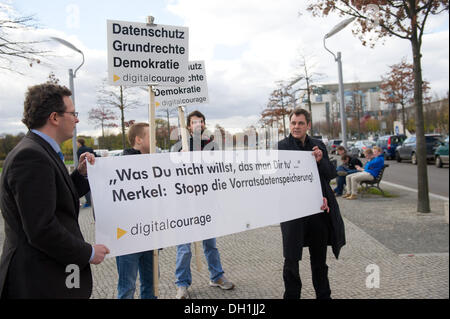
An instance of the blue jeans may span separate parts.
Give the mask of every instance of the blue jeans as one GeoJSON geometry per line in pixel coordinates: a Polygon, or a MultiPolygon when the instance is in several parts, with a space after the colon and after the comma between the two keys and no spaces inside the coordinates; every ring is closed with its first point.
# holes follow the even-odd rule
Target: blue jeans
{"type": "MultiPolygon", "coordinates": [[[[190,286],[192,283],[192,278],[190,266],[191,259],[192,255],[191,249],[191,245],[189,242],[188,244],[177,245],[176,267],[175,274],[176,280],[175,284],[179,287],[183,286],[186,287],[190,286]]],[[[216,247],[216,239],[212,238],[203,241],[203,248],[204,252],[207,262],[211,281],[216,281],[221,278],[224,273],[221,263],[219,251],[216,247]]]]}
{"type": "Polygon", "coordinates": [[[85,196],[86,202],[85,204],[90,207],[91,205],[91,192],[88,192],[85,196]]]}
{"type": "Polygon", "coordinates": [[[118,283],[118,299],[133,299],[136,286],[137,274],[139,270],[140,282],[141,282],[140,291],[141,299],[155,299],[153,283],[153,251],[145,251],[116,257],[116,260],[119,278],[118,283]]]}
{"type": "MultiPolygon", "coordinates": [[[[337,176],[337,186],[334,190],[334,192],[338,195],[342,195],[344,187],[344,186],[346,183],[346,176],[337,176]]],[[[348,175],[358,172],[358,170],[353,170],[348,168],[344,166],[340,166],[335,170],[339,171],[343,171],[347,172],[347,176],[348,175]]]]}

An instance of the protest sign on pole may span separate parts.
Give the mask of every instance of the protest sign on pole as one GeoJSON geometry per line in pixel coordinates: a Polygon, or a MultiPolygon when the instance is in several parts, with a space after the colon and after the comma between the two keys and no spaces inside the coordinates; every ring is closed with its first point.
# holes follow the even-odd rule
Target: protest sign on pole
{"type": "MultiPolygon", "coordinates": [[[[149,85],[148,89],[150,98],[149,109],[149,138],[150,154],[156,153],[156,135],[155,112],[156,114],[155,107],[155,98],[152,85],[149,85]]],[[[159,295],[159,252],[156,248],[153,252],[153,278],[154,294],[157,298],[159,295]]]]}
{"type": "MultiPolygon", "coordinates": [[[[162,84],[167,85],[180,85],[187,81],[188,59],[188,28],[176,26],[158,25],[153,23],[154,18],[148,15],[146,23],[141,23],[111,20],[107,20],[108,83],[114,85],[137,86],[148,86],[150,98],[149,109],[149,127],[150,153],[156,153],[155,103],[154,86],[162,84]]],[[[155,295],[158,296],[159,273],[158,258],[158,251],[154,250],[154,283],[155,295]]]]}
{"type": "Polygon", "coordinates": [[[111,20],[107,20],[108,83],[112,85],[137,86],[146,86],[150,83],[155,83],[167,85],[184,85],[187,81],[188,59],[188,27],[162,25],[150,23],[141,23],[111,20]]]}
{"type": "Polygon", "coordinates": [[[205,67],[205,61],[190,61],[189,63],[187,81],[182,87],[182,85],[169,87],[165,86],[158,86],[155,90],[155,96],[156,106],[169,107],[176,107],[181,105],[185,106],[205,104],[209,103],[208,90],[205,67]]]}
{"type": "Polygon", "coordinates": [[[213,151],[179,152],[138,155],[130,157],[114,157],[98,158],[94,165],[88,165],[88,173],[96,214],[96,242],[106,244],[110,249],[109,257],[172,246],[226,235],[282,222],[318,213],[323,202],[319,176],[316,162],[312,152],[295,152],[270,150],[262,151],[213,151]],[[293,202],[302,204],[293,206],[293,202]]]}

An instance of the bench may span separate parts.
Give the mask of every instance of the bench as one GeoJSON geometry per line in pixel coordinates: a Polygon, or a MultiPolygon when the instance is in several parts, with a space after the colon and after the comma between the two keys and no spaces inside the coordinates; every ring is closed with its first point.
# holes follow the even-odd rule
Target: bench
{"type": "Polygon", "coordinates": [[[389,167],[389,164],[385,164],[383,168],[381,170],[376,178],[370,181],[362,181],[360,184],[363,189],[363,192],[367,193],[370,188],[377,188],[381,192],[384,197],[385,195],[383,191],[380,187],[379,185],[383,176],[383,175],[385,168],[389,167]]]}

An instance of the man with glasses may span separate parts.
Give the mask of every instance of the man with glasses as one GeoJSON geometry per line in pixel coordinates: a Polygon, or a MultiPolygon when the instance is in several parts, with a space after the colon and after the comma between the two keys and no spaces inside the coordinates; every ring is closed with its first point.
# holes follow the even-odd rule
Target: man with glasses
{"type": "Polygon", "coordinates": [[[79,121],[70,97],[72,93],[65,87],[47,83],[30,87],[26,95],[22,122],[28,127],[29,132],[8,155],[5,161],[0,183],[0,207],[5,223],[5,240],[0,263],[0,297],[8,298],[89,298],[92,291],[92,277],[89,263],[100,264],[110,250],[104,245],[91,245],[84,240],[78,223],[79,205],[79,197],[84,195],[90,190],[87,178],[87,160],[92,164],[96,161],[93,154],[87,153],[81,154],[79,166],[70,176],[64,164],[64,158],[59,145],[72,137],[75,126],[79,121]],[[73,281],[68,277],[74,275],[73,281]]]}

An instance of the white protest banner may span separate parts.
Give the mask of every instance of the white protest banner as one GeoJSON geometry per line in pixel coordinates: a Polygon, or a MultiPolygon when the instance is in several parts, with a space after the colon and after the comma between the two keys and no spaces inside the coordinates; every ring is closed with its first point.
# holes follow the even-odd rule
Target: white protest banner
{"type": "Polygon", "coordinates": [[[112,85],[141,86],[146,86],[150,84],[179,85],[187,82],[188,58],[188,28],[184,27],[161,25],[151,25],[143,23],[130,22],[111,20],[107,20],[108,82],[112,85]]]}
{"type": "Polygon", "coordinates": [[[275,151],[223,151],[181,152],[98,158],[93,166],[88,164],[88,173],[96,218],[96,242],[106,245],[111,251],[108,257],[167,247],[221,236],[275,224],[320,212],[322,201],[322,195],[317,165],[311,152],[275,151]]]}
{"type": "Polygon", "coordinates": [[[204,61],[189,61],[188,78],[187,82],[183,88],[183,86],[173,87],[163,87],[159,86],[154,88],[155,95],[156,107],[160,106],[165,107],[170,107],[204,104],[209,103],[207,82],[206,78],[205,65],[204,61]]]}

